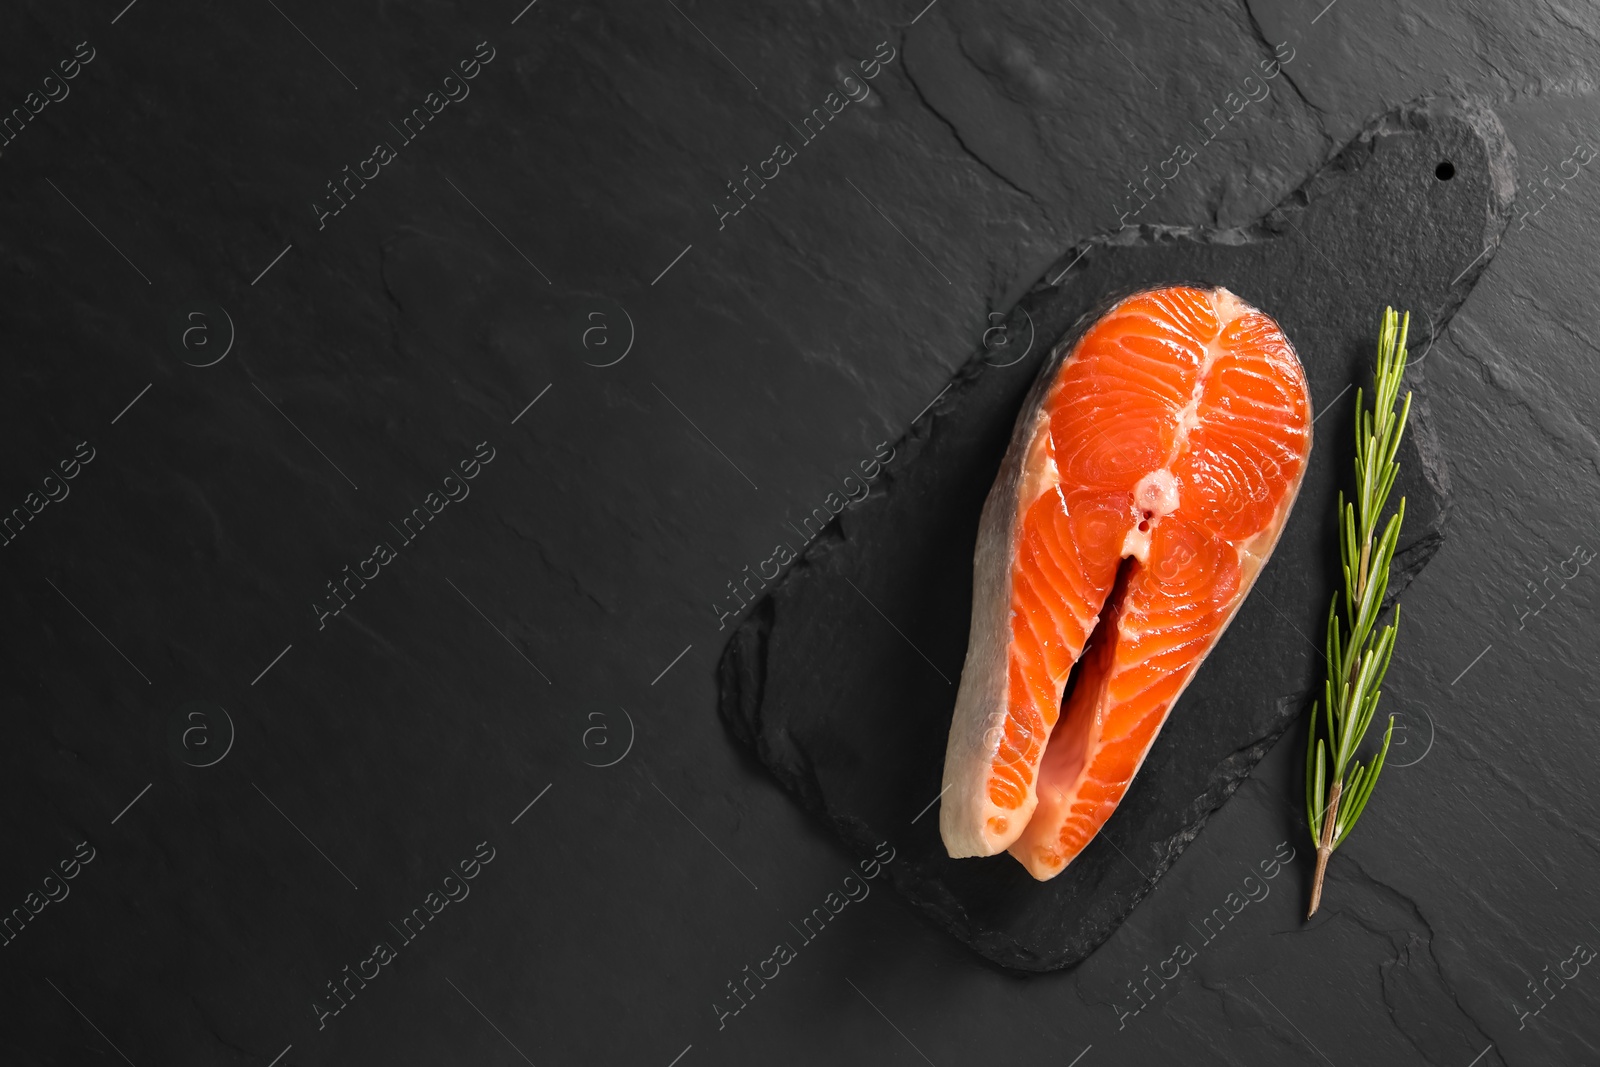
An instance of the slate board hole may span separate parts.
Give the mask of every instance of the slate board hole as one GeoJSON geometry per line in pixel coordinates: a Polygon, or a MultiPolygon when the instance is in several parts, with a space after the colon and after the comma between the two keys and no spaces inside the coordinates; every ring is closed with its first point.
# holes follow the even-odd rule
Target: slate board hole
{"type": "Polygon", "coordinates": [[[1455,174],[1455,168],[1452,162],[1448,160],[1443,160],[1437,166],[1435,172],[1437,179],[1441,181],[1447,181],[1452,179],[1455,174]]]}

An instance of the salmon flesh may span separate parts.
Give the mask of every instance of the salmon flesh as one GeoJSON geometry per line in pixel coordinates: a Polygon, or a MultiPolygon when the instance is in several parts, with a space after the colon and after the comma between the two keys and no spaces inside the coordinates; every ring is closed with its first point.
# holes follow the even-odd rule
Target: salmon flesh
{"type": "Polygon", "coordinates": [[[940,827],[951,857],[987,856],[1007,849],[1039,880],[1057,875],[1094,839],[1128,789],[1172,708],[1238,609],[1277,542],[1298,492],[1312,445],[1311,407],[1304,370],[1277,323],[1227,290],[1172,286],[1135,293],[1117,303],[1046,366],[1024,405],[979,523],[969,644],[946,749],[940,827]]]}

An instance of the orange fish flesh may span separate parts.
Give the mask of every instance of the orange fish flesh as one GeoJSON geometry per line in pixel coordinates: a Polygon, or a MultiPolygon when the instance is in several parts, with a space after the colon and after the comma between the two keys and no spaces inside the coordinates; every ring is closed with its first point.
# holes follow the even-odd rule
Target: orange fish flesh
{"type": "Polygon", "coordinates": [[[969,645],[947,746],[940,824],[951,857],[992,855],[1007,849],[1041,881],[1059,874],[1094,838],[1125,794],[1177,700],[1242,603],[1279,537],[1294,502],[1312,445],[1310,399],[1302,366],[1277,323],[1227,290],[1171,286],[1133,294],[1114,305],[1044,371],[1024,406],[982,515],[974,561],[974,591],[969,645]],[[1078,671],[1064,711],[1062,698],[1075,667],[1078,671]]]}

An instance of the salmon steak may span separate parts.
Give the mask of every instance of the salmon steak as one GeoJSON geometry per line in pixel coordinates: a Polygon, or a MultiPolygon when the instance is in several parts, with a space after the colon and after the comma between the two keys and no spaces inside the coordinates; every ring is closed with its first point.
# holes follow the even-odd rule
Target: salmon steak
{"type": "Polygon", "coordinates": [[[1274,548],[1292,507],[1312,448],[1312,416],[1305,374],[1294,349],[1275,321],[1225,289],[1168,286],[1128,295],[1052,355],[1025,401],[1001,467],[982,511],[975,553],[970,633],[944,764],[940,829],[949,856],[960,858],[1010,852],[1039,881],[1058,875],[1087,847],[1121,802],[1175,704],[1239,608],[1274,548]]]}

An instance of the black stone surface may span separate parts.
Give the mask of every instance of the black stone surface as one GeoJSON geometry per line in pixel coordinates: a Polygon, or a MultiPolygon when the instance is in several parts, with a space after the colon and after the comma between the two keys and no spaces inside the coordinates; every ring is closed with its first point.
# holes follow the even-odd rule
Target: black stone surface
{"type": "MultiPolygon", "coordinates": [[[[1325,669],[1318,651],[1336,575],[1336,494],[1349,489],[1351,382],[1369,388],[1373,325],[1387,300],[1415,310],[1416,352],[1425,353],[1429,328],[1443,330],[1491,259],[1510,214],[1515,162],[1493,113],[1433,100],[1382,117],[1257,223],[1225,230],[1129,228],[1066,252],[903,437],[879,486],[831,518],[825,506],[797,534],[799,561],[762,595],[726,647],[720,667],[723,717],[781,782],[857,851],[895,835],[905,856],[893,869],[893,882],[919,910],[991,961],[1028,972],[1077,964],[1103,942],[1154,886],[1286,727],[1307,714],[1325,669]],[[973,555],[979,515],[1027,391],[1044,368],[1116,297],[1173,280],[1228,288],[1276,318],[1296,345],[1315,396],[1350,397],[1317,413],[1319,431],[1296,509],[1249,599],[1175,708],[1130,791],[1099,837],[1058,878],[1038,884],[1008,855],[956,862],[943,853],[936,812],[945,743],[968,639],[973,555]]],[[[1389,595],[1396,599],[1443,543],[1449,478],[1426,410],[1418,407],[1393,494],[1408,510],[1389,595]]]]}
{"type": "Polygon", "coordinates": [[[1600,527],[1598,182],[1580,147],[1600,145],[1600,14],[1555,0],[1176,0],[746,4],[715,0],[402,0],[352,3],[17,0],[0,10],[0,115],[26,127],[0,141],[0,506],[40,509],[0,551],[0,920],[1,1064],[276,1067],[370,1064],[963,1064],[1003,1058],[1065,1064],[1578,1064],[1600,1050],[1593,967],[1540,987],[1596,929],[1594,573],[1573,554],[1600,527]],[[1450,486],[1445,543],[1405,591],[1406,625],[1383,700],[1401,719],[1394,759],[1309,924],[1297,730],[1288,730],[1128,919],[1077,968],[1025,976],[988,964],[889,891],[912,826],[884,830],[902,850],[857,890],[860,855],[797,805],[718,717],[717,656],[741,615],[727,588],[914,420],[1063,252],[1118,226],[1130,189],[1187,145],[1195,155],[1129,225],[1241,227],[1319,171],[1337,148],[1401,102],[1449,91],[1493,109],[1519,159],[1514,221],[1471,295],[1415,370],[1450,486]],[[409,545],[391,527],[425,500],[486,440],[496,455],[409,545]],[[383,538],[398,552],[323,628],[313,607],[383,538]],[[734,216],[727,182],[757,171],[783,139],[797,154],[734,216]],[[361,168],[382,138],[396,153],[334,216],[328,182],[361,168]],[[448,898],[485,841],[495,857],[409,941],[401,920],[448,898]],[[443,80],[486,41],[494,56],[447,105],[443,80]],[[832,91],[840,111],[818,138],[795,131],[832,91]],[[355,975],[383,938],[397,952],[363,988],[355,975]],[[434,93],[438,114],[409,141],[398,126],[434,93]],[[782,939],[797,952],[763,988],[755,977],[782,939]],[[875,71],[854,102],[843,77],[875,71]]]}

